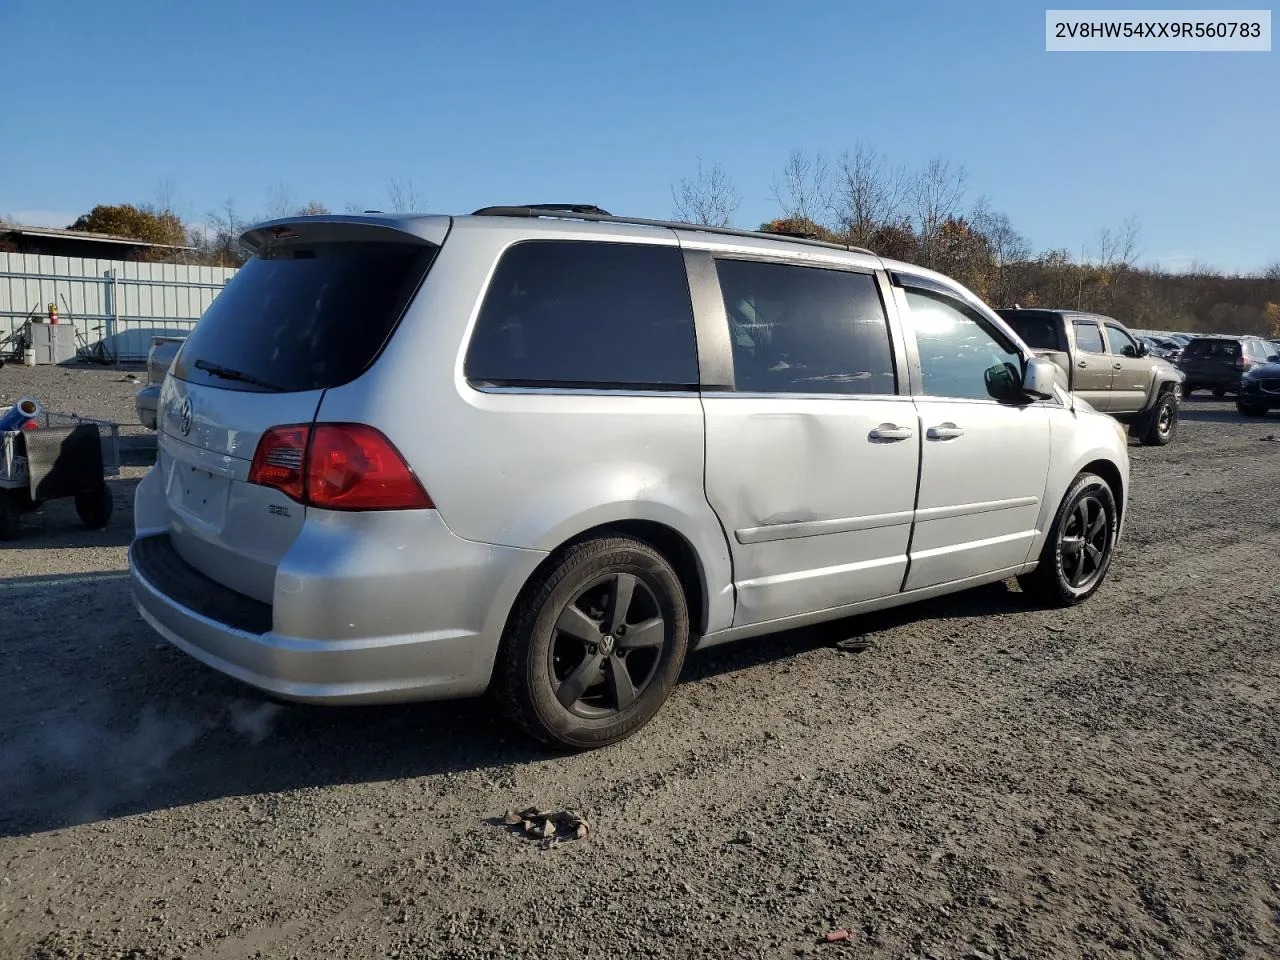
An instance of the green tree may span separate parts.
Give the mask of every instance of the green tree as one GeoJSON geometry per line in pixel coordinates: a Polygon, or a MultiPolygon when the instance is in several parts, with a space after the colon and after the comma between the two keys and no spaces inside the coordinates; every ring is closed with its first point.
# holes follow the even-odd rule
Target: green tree
{"type": "Polygon", "coordinates": [[[161,212],[146,206],[138,207],[129,204],[97,205],[88,213],[78,218],[68,229],[79,231],[109,234],[136,239],[149,243],[182,246],[186,244],[186,229],[180,218],[172,212],[161,212]]]}

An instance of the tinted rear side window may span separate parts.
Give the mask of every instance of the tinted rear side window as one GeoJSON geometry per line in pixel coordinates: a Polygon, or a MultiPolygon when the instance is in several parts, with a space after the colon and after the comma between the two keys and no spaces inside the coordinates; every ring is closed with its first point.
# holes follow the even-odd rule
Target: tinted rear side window
{"type": "Polygon", "coordinates": [[[465,374],[471,381],[501,385],[543,385],[657,388],[697,388],[698,368],[692,308],[683,256],[677,247],[642,244],[550,240],[518,242],[503,254],[483,303],[465,360],[465,374]]]}
{"type": "Polygon", "coordinates": [[[1050,315],[1013,315],[1001,313],[1002,317],[1026,344],[1033,349],[1065,351],[1067,347],[1065,342],[1060,320],[1050,315]]]}
{"type": "Polygon", "coordinates": [[[777,263],[721,259],[715,263],[729,321],[737,390],[749,392],[872,394],[893,394],[897,391],[894,366],[885,314],[873,276],[866,274],[777,263]]]}
{"type": "Polygon", "coordinates": [[[302,391],[331,388],[353,380],[372,362],[386,341],[423,276],[437,248],[421,243],[376,242],[318,243],[282,248],[248,261],[217,296],[181,350],[173,371],[178,378],[228,389],[302,391]]]}

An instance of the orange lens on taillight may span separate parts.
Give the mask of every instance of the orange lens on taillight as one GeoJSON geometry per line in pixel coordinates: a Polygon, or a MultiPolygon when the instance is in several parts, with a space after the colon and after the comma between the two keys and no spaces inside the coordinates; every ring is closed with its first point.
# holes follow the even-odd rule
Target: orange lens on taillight
{"type": "Polygon", "coordinates": [[[249,482],[275,488],[306,505],[333,510],[378,510],[433,509],[433,502],[394,445],[380,431],[363,424],[319,424],[275,427],[262,434],[249,473],[249,482]]]}
{"type": "Polygon", "coordinates": [[[305,503],[304,470],[310,427],[305,425],[294,425],[271,428],[263,434],[256,448],[248,478],[248,482],[278,489],[291,498],[305,503]]]}

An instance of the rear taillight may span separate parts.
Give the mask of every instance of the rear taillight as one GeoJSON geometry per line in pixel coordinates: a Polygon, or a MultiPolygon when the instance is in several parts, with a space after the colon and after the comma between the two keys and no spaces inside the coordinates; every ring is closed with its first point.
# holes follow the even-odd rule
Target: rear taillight
{"type": "Polygon", "coordinates": [[[1239,356],[1235,362],[1235,369],[1242,370],[1248,369],[1251,364],[1249,359],[1243,356],[1239,356]]]}
{"type": "Polygon", "coordinates": [[[433,504],[413,472],[390,441],[376,429],[363,424],[320,424],[271,428],[261,438],[250,469],[249,482],[276,488],[305,505],[334,510],[382,510],[431,509],[433,504]]]}
{"type": "Polygon", "coordinates": [[[263,434],[255,451],[248,478],[249,482],[279,489],[292,499],[305,502],[304,471],[306,451],[309,439],[310,427],[304,425],[272,428],[263,434]]]}

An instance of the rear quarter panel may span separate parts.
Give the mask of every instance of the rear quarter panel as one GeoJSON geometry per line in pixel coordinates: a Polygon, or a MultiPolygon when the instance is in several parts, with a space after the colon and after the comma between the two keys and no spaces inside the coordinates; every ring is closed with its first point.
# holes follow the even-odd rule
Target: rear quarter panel
{"type": "MultiPolygon", "coordinates": [[[[630,395],[602,392],[473,389],[463,377],[464,350],[496,261],[507,245],[531,235],[510,226],[459,219],[422,288],[378,363],[355,382],[327,392],[319,412],[320,420],[369,422],[384,431],[415,469],[452,534],[468,540],[549,552],[587,530],[621,520],[649,520],[670,527],[687,540],[700,560],[706,592],[707,630],[729,626],[734,611],[728,546],[704,492],[704,433],[702,403],[697,393],[630,395]]],[[[566,224],[539,224],[537,238],[600,239],[566,224]]],[[[674,237],[643,228],[621,229],[615,235],[636,242],[676,242],[674,237]]]]}

